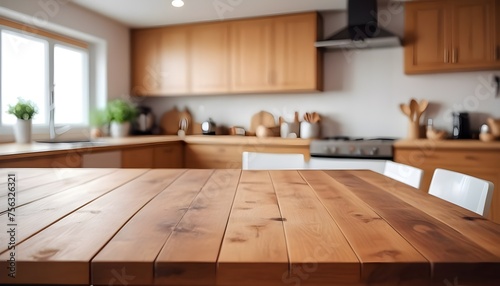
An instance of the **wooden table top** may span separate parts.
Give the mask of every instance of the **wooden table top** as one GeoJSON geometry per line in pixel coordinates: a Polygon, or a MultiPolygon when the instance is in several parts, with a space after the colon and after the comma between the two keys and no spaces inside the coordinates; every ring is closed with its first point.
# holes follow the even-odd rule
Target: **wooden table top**
{"type": "Polygon", "coordinates": [[[0,284],[119,285],[466,285],[500,285],[500,226],[473,213],[371,171],[267,171],[156,169],[0,169],[3,186],[0,190],[2,226],[0,233],[0,284]],[[16,173],[15,210],[8,210],[9,195],[7,190],[9,173],[16,173]],[[8,221],[10,212],[15,214],[15,219],[8,221]],[[9,243],[15,241],[15,249],[9,249],[9,243]]]}

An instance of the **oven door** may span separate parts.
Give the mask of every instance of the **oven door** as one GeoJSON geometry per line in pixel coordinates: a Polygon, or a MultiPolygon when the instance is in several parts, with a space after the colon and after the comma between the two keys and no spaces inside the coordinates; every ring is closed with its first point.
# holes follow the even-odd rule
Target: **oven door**
{"type": "Polygon", "coordinates": [[[347,170],[351,170],[355,169],[360,170],[371,170],[383,174],[386,160],[374,159],[370,159],[340,158],[318,157],[311,157],[309,163],[308,161],[306,169],[336,170],[341,170],[339,169],[347,170]]]}

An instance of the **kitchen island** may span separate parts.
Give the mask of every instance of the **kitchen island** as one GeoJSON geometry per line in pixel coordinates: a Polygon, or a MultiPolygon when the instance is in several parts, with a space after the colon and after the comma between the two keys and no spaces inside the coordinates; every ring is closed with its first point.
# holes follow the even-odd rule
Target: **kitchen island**
{"type": "Polygon", "coordinates": [[[3,270],[0,284],[128,285],[409,285],[499,285],[500,279],[500,226],[471,212],[371,171],[266,171],[168,169],[0,169],[5,185],[0,194],[4,202],[1,208],[5,231],[0,232],[1,244],[0,266],[3,270]]]}

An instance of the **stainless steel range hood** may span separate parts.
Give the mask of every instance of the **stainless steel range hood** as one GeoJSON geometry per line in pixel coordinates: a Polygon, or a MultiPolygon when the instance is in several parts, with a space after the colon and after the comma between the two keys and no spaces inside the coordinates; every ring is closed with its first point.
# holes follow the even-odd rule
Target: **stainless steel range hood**
{"type": "Polygon", "coordinates": [[[377,14],[377,0],[348,0],[348,27],[339,31],[325,40],[316,42],[315,46],[319,48],[336,49],[357,49],[372,48],[393,47],[401,45],[401,41],[398,36],[382,28],[378,25],[377,14]]]}

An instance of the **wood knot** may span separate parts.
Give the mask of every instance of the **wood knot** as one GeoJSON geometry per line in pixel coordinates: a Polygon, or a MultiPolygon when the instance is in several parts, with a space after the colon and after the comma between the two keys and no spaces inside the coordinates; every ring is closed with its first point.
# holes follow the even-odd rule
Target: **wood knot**
{"type": "Polygon", "coordinates": [[[270,218],[270,220],[275,221],[277,221],[284,222],[288,220],[285,218],[270,218]]]}
{"type": "Polygon", "coordinates": [[[35,260],[39,260],[43,261],[47,260],[51,257],[55,255],[59,250],[60,249],[45,249],[41,250],[32,256],[35,260]]]}
{"type": "Polygon", "coordinates": [[[231,237],[233,238],[229,238],[230,242],[237,243],[242,243],[247,241],[248,240],[240,237],[231,237]]]}

